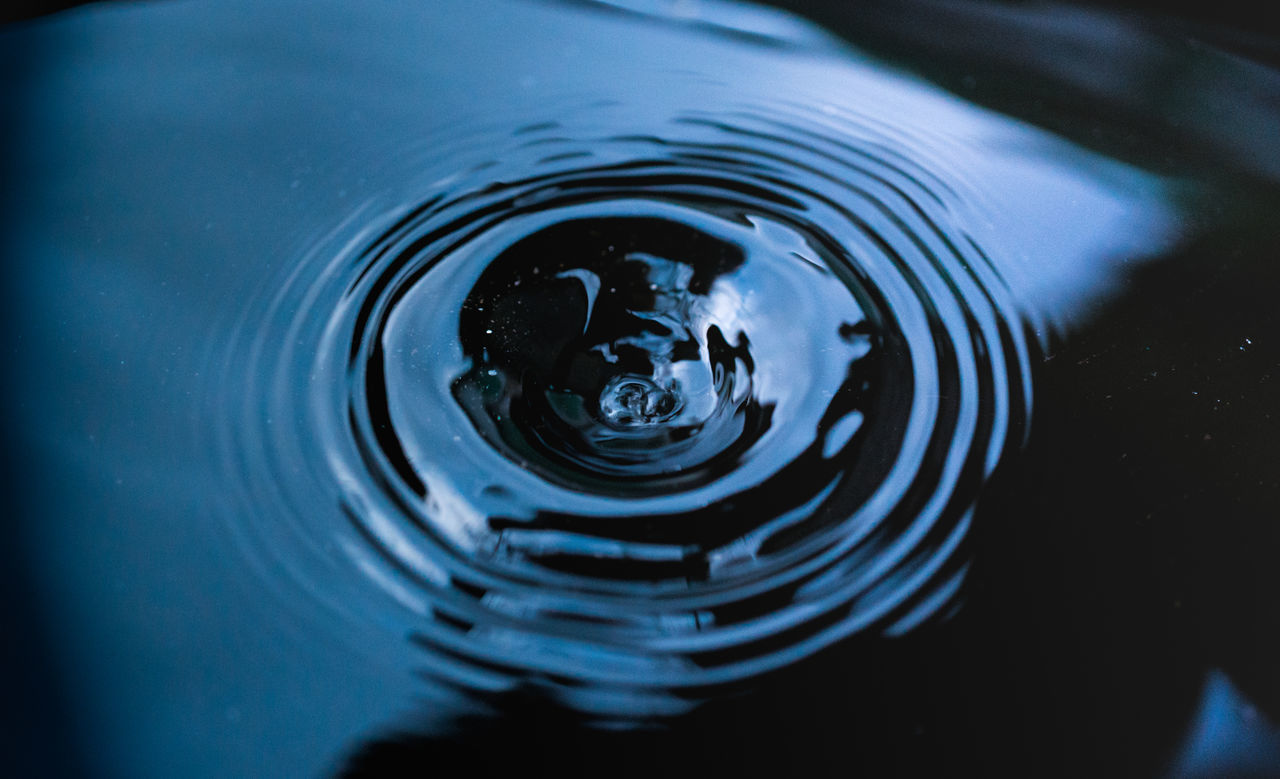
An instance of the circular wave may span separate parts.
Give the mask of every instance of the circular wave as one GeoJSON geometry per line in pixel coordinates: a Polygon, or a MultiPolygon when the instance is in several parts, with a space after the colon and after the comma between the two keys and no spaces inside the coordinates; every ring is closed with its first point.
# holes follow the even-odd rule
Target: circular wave
{"type": "Polygon", "coordinates": [[[264,316],[287,325],[284,339],[253,337],[238,354],[251,377],[232,448],[254,485],[250,499],[297,524],[299,536],[335,538],[347,565],[346,587],[398,604],[406,619],[387,619],[427,653],[426,674],[474,692],[534,684],[579,710],[642,716],[677,711],[710,690],[784,666],[855,632],[905,632],[944,610],[959,587],[968,560],[962,549],[977,493],[1008,445],[1022,436],[1030,405],[1028,344],[1008,291],[966,226],[963,187],[952,173],[925,165],[927,143],[857,114],[782,105],[636,121],[625,105],[595,104],[542,124],[474,131],[421,165],[407,191],[370,205],[294,269],[264,316]],[[301,514],[302,492],[332,492],[349,526],[340,530],[301,514]],[[603,130],[631,123],[645,130],[628,136],[603,130]]]}

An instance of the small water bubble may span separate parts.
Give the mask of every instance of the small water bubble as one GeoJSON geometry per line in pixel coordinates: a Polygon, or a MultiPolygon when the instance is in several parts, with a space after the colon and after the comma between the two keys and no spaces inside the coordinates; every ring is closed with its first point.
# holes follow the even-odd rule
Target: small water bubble
{"type": "Polygon", "coordinates": [[[649,378],[624,376],[611,381],[605,388],[598,404],[609,422],[619,425],[648,425],[662,422],[671,418],[681,405],[677,387],[661,385],[649,378]]]}

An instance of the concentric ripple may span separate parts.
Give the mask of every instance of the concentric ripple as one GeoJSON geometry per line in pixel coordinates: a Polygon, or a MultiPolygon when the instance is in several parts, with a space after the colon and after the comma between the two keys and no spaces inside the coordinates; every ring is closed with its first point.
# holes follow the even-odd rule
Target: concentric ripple
{"type": "MultiPolygon", "coordinates": [[[[335,491],[351,532],[317,531],[339,540],[356,588],[394,599],[409,616],[395,620],[426,653],[425,673],[477,693],[538,684],[570,706],[616,716],[670,713],[714,689],[788,664],[855,632],[901,633],[942,612],[958,589],[968,560],[961,549],[978,492],[1010,443],[1020,441],[1029,409],[1028,346],[1007,289],[966,226],[960,184],[946,171],[926,168],[928,141],[848,111],[815,111],[789,104],[645,117],[624,105],[594,103],[540,124],[459,133],[465,140],[416,163],[410,187],[362,210],[294,272],[267,315],[291,323],[284,344],[256,339],[246,351],[267,406],[247,404],[242,429],[275,425],[244,465],[257,473],[299,459],[311,464],[311,488],[335,491]],[[628,136],[601,129],[636,126],[628,136]]],[[[297,515],[288,487],[276,487],[282,515],[297,515]]],[[[320,519],[304,518],[299,532],[316,534],[320,519]]]]}

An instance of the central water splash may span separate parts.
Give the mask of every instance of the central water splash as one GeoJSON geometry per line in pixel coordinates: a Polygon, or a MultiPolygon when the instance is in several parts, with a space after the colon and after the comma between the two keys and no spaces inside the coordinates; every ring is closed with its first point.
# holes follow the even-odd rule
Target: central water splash
{"type": "Polygon", "coordinates": [[[668,421],[679,412],[683,404],[679,382],[672,381],[667,384],[661,384],[652,377],[629,374],[611,378],[601,394],[599,404],[602,415],[608,423],[622,429],[660,424],[668,421]]]}
{"type": "MultiPolygon", "coordinates": [[[[730,470],[768,436],[778,399],[752,391],[758,368],[777,375],[790,358],[773,346],[781,344],[770,317],[757,316],[749,300],[771,285],[804,283],[800,276],[813,272],[735,221],[678,204],[678,198],[627,201],[609,198],[543,213],[568,217],[503,244],[467,295],[458,326],[459,341],[472,366],[453,383],[453,393],[482,435],[510,458],[560,484],[608,494],[620,489],[656,494],[698,488],[730,470]]],[[[829,290],[833,310],[844,309],[847,318],[862,317],[853,299],[840,284],[814,282],[815,291],[829,290]]],[[[425,301],[446,295],[429,275],[422,280],[425,301]]],[[[835,332],[815,333],[836,348],[835,332]]],[[[803,385],[794,381],[787,392],[794,395],[803,385]]]]}

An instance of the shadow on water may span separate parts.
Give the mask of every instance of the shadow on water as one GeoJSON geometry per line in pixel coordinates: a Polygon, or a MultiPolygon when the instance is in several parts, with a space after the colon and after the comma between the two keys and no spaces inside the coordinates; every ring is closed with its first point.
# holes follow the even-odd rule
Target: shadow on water
{"type": "Polygon", "coordinates": [[[924,0],[848,4],[835,0],[776,0],[772,4],[806,16],[861,48],[911,70],[966,99],[1036,124],[1084,146],[1156,171],[1186,172],[1190,166],[1201,174],[1275,178],[1280,174],[1280,156],[1269,131],[1278,118],[1273,96],[1280,81],[1280,31],[1252,5],[1161,4],[1153,10],[1144,2],[1085,3],[947,2],[924,0]]]}
{"type": "MultiPolygon", "coordinates": [[[[0,554],[0,598],[7,604],[6,629],[9,636],[0,655],[5,700],[0,715],[4,732],[0,739],[4,751],[3,770],[13,776],[79,776],[87,774],[86,761],[81,759],[79,728],[81,724],[75,713],[74,694],[61,675],[57,661],[57,648],[47,615],[41,611],[47,596],[36,588],[28,540],[21,532],[11,535],[0,554]]],[[[5,506],[12,516],[32,516],[31,507],[12,500],[5,506]]],[[[19,473],[19,466],[6,456],[1,462],[6,474],[19,473]]],[[[6,478],[4,485],[6,491],[13,491],[13,486],[6,478]]]]}

